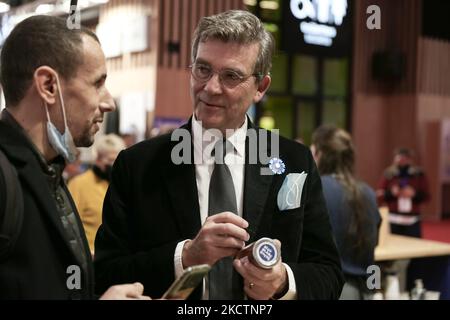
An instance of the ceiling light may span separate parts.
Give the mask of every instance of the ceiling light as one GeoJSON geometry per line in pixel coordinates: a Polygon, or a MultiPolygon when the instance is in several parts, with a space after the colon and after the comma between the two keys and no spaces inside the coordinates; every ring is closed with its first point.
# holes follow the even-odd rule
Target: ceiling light
{"type": "Polygon", "coordinates": [[[260,4],[260,6],[262,9],[275,10],[279,9],[279,3],[275,1],[261,1],[260,4]]]}
{"type": "Polygon", "coordinates": [[[3,2],[0,2],[0,13],[5,13],[9,11],[10,10],[10,6],[7,4],[3,2]]]}
{"type": "Polygon", "coordinates": [[[248,6],[256,6],[257,2],[257,0],[244,0],[244,4],[248,6]]]}
{"type": "Polygon", "coordinates": [[[40,4],[35,10],[36,13],[39,14],[46,14],[54,11],[55,7],[55,5],[51,4],[40,4]]]}

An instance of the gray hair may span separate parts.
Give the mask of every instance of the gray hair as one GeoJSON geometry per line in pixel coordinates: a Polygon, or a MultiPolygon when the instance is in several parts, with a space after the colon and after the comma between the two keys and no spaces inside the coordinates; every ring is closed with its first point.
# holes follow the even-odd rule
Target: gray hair
{"type": "Polygon", "coordinates": [[[204,42],[210,39],[217,39],[226,42],[235,42],[241,44],[247,44],[258,43],[260,48],[257,60],[254,67],[254,72],[263,76],[269,74],[272,66],[272,57],[275,47],[275,42],[273,37],[264,27],[260,20],[250,12],[241,10],[231,10],[219,14],[201,18],[201,19],[195,31],[192,46],[192,62],[195,62],[197,55],[198,47],[200,42],[204,42]]]}
{"type": "Polygon", "coordinates": [[[97,138],[94,145],[94,150],[97,154],[97,156],[106,154],[110,152],[119,152],[126,148],[125,144],[122,138],[119,136],[115,134],[106,134],[108,135],[104,135],[97,138]]]}

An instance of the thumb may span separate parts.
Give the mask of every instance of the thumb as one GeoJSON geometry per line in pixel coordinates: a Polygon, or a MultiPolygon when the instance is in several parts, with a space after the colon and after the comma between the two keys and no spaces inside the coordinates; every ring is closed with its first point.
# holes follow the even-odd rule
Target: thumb
{"type": "Polygon", "coordinates": [[[278,239],[274,239],[274,242],[275,244],[279,249],[281,252],[281,243],[278,239]]]}
{"type": "Polygon", "coordinates": [[[143,294],[144,288],[143,284],[139,282],[135,282],[134,284],[133,282],[133,288],[129,294],[129,295],[134,297],[135,296],[139,296],[143,294]]]}

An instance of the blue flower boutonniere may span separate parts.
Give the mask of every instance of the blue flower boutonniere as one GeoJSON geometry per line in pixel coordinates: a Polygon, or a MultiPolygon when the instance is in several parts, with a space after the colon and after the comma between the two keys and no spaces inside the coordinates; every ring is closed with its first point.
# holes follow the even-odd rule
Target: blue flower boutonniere
{"type": "Polygon", "coordinates": [[[281,175],[282,174],[285,172],[285,168],[286,168],[284,163],[281,159],[277,158],[272,158],[269,162],[269,167],[271,171],[275,174],[281,175]]]}

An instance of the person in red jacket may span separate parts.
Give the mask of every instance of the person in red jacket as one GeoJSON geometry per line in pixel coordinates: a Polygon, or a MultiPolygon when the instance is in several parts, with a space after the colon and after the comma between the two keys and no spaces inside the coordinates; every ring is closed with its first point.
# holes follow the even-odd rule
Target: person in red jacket
{"type": "Polygon", "coordinates": [[[406,148],[399,148],[395,151],[393,164],[385,170],[383,175],[379,183],[377,193],[377,198],[379,205],[388,205],[390,214],[389,217],[392,233],[421,238],[420,206],[430,198],[427,180],[423,171],[420,167],[413,165],[412,151],[406,148]]]}

